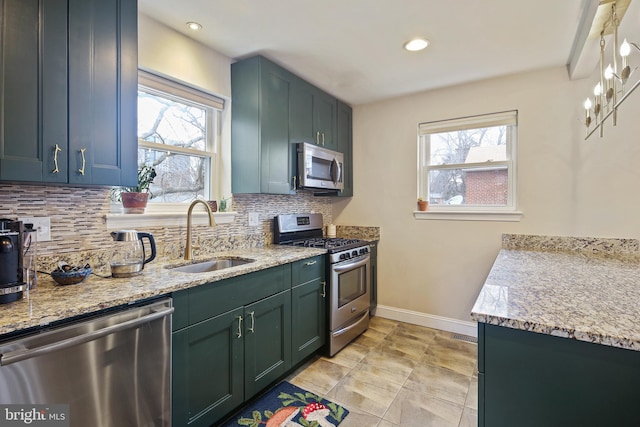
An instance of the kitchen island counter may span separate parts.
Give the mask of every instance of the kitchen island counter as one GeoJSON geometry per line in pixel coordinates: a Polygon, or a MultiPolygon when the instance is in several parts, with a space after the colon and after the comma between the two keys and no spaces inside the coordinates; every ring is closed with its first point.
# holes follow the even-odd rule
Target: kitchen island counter
{"type": "Polygon", "coordinates": [[[504,235],[503,248],[498,255],[472,310],[471,317],[478,322],[634,350],[640,350],[640,269],[637,240],[624,239],[546,238],[537,236],[504,235]]]}
{"type": "Polygon", "coordinates": [[[640,299],[640,269],[637,240],[504,235],[502,247],[473,308],[472,316],[478,322],[478,427],[540,427],[561,427],[568,426],[599,427],[605,425],[626,426],[637,425],[637,414],[633,409],[637,401],[637,385],[640,380],[640,309],[637,303],[640,299]]]}
{"type": "Polygon", "coordinates": [[[92,274],[85,282],[75,285],[60,286],[56,284],[50,276],[40,273],[37,289],[25,293],[21,300],[0,306],[0,335],[41,326],[110,308],[134,303],[143,300],[249,273],[327,253],[325,249],[295,247],[274,245],[261,248],[239,249],[215,253],[189,261],[154,262],[146,264],[142,274],[129,278],[102,278],[92,274]],[[208,260],[220,257],[247,258],[255,261],[250,263],[217,271],[201,273],[187,273],[172,271],[170,267],[208,260]]]}

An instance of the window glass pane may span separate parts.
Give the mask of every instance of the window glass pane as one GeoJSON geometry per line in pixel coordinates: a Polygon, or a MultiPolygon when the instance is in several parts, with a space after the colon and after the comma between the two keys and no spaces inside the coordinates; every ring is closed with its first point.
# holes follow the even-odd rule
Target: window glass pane
{"type": "Polygon", "coordinates": [[[160,203],[189,201],[198,197],[208,199],[209,165],[210,159],[201,157],[178,154],[144,148],[138,150],[138,159],[140,164],[148,164],[155,168],[157,175],[151,187],[151,192],[153,196],[149,201],[160,203]]]}
{"type": "Polygon", "coordinates": [[[485,167],[458,169],[441,169],[429,171],[429,204],[434,205],[474,205],[497,206],[506,206],[508,202],[508,168],[503,167],[485,167]]]}
{"type": "Polygon", "coordinates": [[[196,149],[206,151],[206,121],[207,109],[201,106],[180,102],[167,96],[163,96],[139,90],[138,95],[138,137],[147,141],[174,146],[196,149]]]}
{"type": "Polygon", "coordinates": [[[502,161],[507,160],[507,149],[506,140],[507,126],[497,126],[430,134],[430,154],[429,159],[430,165],[460,164],[493,161],[502,161]]]}

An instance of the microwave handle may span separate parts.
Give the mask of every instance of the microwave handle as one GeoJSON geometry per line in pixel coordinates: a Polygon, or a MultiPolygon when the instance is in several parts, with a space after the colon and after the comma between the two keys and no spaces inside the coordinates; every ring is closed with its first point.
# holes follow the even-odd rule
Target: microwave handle
{"type": "Polygon", "coordinates": [[[332,167],[331,174],[334,183],[342,182],[342,165],[335,158],[332,162],[332,167]]]}

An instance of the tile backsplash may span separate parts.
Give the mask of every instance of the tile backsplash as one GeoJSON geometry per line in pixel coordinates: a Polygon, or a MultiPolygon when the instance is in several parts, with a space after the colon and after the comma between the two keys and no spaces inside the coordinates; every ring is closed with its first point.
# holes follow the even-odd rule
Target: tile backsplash
{"type": "MultiPolygon", "coordinates": [[[[106,216],[110,210],[109,188],[99,188],[0,184],[0,218],[30,217],[51,217],[51,242],[38,242],[39,268],[49,272],[60,260],[73,265],[90,261],[93,267],[100,269],[108,262],[113,243],[106,225],[106,216]]],[[[193,240],[199,239],[202,254],[233,248],[254,247],[272,243],[273,216],[284,213],[296,213],[315,212],[322,213],[325,225],[332,222],[331,197],[316,197],[308,191],[300,191],[295,195],[276,195],[246,194],[234,195],[231,209],[238,213],[233,223],[214,227],[194,226],[193,240]],[[260,225],[249,227],[248,222],[248,212],[259,213],[260,225]]],[[[158,257],[162,259],[178,259],[184,254],[186,222],[183,226],[138,228],[138,231],[153,233],[158,249],[158,257]]]]}

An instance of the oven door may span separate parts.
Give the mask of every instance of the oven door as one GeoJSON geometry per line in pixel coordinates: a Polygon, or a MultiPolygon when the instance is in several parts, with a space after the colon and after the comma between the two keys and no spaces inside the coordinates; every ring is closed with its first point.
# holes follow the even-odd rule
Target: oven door
{"type": "Polygon", "coordinates": [[[370,274],[370,256],[368,255],[331,265],[331,279],[330,283],[331,297],[331,330],[335,330],[361,316],[363,312],[369,308],[370,302],[369,276],[370,274]]]}

